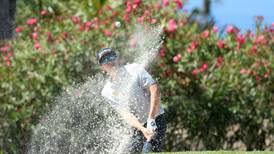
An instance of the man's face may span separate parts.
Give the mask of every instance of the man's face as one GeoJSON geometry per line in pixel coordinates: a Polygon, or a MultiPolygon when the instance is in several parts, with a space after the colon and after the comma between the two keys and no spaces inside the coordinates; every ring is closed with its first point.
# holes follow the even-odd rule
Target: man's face
{"type": "Polygon", "coordinates": [[[109,74],[110,73],[114,70],[114,66],[113,68],[114,64],[113,61],[110,61],[104,64],[101,64],[100,66],[101,70],[102,70],[109,74]]]}

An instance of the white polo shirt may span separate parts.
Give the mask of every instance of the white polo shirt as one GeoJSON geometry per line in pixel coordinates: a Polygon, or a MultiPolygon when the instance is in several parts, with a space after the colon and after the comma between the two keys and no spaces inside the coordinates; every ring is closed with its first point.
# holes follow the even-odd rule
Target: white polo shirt
{"type": "MultiPolygon", "coordinates": [[[[107,99],[111,106],[116,109],[126,108],[130,110],[130,112],[134,114],[138,119],[141,123],[145,123],[148,117],[149,112],[150,108],[150,97],[149,86],[155,84],[155,82],[149,73],[139,64],[134,63],[132,64],[128,64],[123,66],[119,69],[115,79],[108,79],[101,93],[103,97],[107,99]]],[[[160,104],[158,111],[157,116],[165,112],[160,104]]]]}

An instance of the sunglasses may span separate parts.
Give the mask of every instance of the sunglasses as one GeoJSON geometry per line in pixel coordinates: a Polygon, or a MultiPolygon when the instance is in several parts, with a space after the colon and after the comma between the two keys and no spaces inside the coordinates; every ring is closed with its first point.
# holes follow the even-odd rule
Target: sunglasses
{"type": "Polygon", "coordinates": [[[102,58],[101,59],[99,62],[101,66],[103,64],[107,64],[107,63],[116,59],[116,56],[110,55],[112,56],[105,56],[102,58]]]}

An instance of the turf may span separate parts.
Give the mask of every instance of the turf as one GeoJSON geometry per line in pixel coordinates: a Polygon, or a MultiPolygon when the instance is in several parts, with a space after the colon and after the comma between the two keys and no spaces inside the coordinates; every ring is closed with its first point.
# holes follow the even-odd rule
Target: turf
{"type": "Polygon", "coordinates": [[[274,151],[198,151],[192,152],[194,151],[190,152],[192,151],[187,152],[188,151],[184,152],[163,152],[159,154],[274,154],[274,151]]]}

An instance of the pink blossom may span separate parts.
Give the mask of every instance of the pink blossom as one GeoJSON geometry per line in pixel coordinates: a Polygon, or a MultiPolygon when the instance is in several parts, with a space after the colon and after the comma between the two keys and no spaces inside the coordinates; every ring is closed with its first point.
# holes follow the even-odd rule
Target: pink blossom
{"type": "Polygon", "coordinates": [[[159,11],[161,9],[161,5],[159,3],[155,3],[155,5],[154,6],[157,11],[159,11]]]}
{"type": "Polygon", "coordinates": [[[218,40],[217,42],[217,46],[221,49],[223,49],[225,45],[225,41],[223,40],[218,40]]]}
{"type": "Polygon", "coordinates": [[[134,0],[133,3],[139,5],[141,2],[141,0],[134,0]]]}
{"type": "Polygon", "coordinates": [[[188,45],[187,51],[191,54],[192,54],[193,50],[197,48],[198,44],[198,43],[194,41],[192,42],[188,45]]]}
{"type": "Polygon", "coordinates": [[[27,20],[27,24],[29,25],[33,25],[37,23],[37,19],[35,18],[31,18],[27,20]]]}
{"type": "Polygon", "coordinates": [[[92,23],[91,21],[87,21],[86,23],[85,21],[85,30],[88,31],[90,30],[92,23]]]}
{"type": "Polygon", "coordinates": [[[23,27],[19,26],[18,27],[17,26],[15,30],[17,32],[15,33],[19,33],[23,31],[23,27]]]}
{"type": "Polygon", "coordinates": [[[257,46],[255,45],[254,44],[251,48],[251,52],[254,54],[258,53],[257,52],[257,46]]]}
{"type": "Polygon", "coordinates": [[[47,10],[42,10],[40,13],[41,16],[44,16],[48,13],[47,10]]]}
{"type": "Polygon", "coordinates": [[[259,35],[259,36],[255,38],[254,43],[257,44],[267,44],[267,40],[265,39],[264,35],[259,35]]]}
{"type": "Polygon", "coordinates": [[[162,3],[163,1],[163,6],[166,7],[169,5],[169,0],[163,0],[162,3]]]}
{"type": "Polygon", "coordinates": [[[201,35],[201,37],[205,39],[206,38],[208,38],[210,33],[209,30],[205,30],[201,35]]]}
{"type": "Polygon", "coordinates": [[[9,60],[7,61],[5,61],[7,66],[10,67],[11,65],[11,61],[9,60]]]}
{"type": "Polygon", "coordinates": [[[214,33],[217,33],[219,31],[217,26],[214,26],[212,30],[213,30],[214,33]]]}
{"type": "Polygon", "coordinates": [[[72,16],[71,19],[74,24],[79,24],[80,22],[80,18],[76,16],[72,16]]]}
{"type": "Polygon", "coordinates": [[[259,81],[263,79],[258,75],[256,75],[256,80],[259,81]]]}
{"type": "Polygon", "coordinates": [[[68,32],[63,32],[64,39],[65,38],[69,37],[68,36],[68,32]]]}
{"type": "Polygon", "coordinates": [[[150,22],[151,24],[155,24],[157,21],[157,19],[153,18],[152,18],[150,22]]]}
{"type": "Polygon", "coordinates": [[[177,4],[177,8],[180,9],[183,7],[182,0],[175,0],[173,1],[177,4]]]}
{"type": "Polygon", "coordinates": [[[250,70],[244,69],[244,68],[240,70],[240,74],[244,74],[242,75],[246,74],[249,74],[250,72],[250,70]]]}
{"type": "Polygon", "coordinates": [[[192,75],[196,76],[199,72],[199,69],[195,69],[192,71],[192,75]]]}
{"type": "Polygon", "coordinates": [[[8,52],[6,51],[10,50],[10,46],[8,45],[6,45],[0,48],[1,53],[2,52],[8,52]]]}
{"type": "Polygon", "coordinates": [[[274,21],[272,24],[272,27],[274,27],[274,21]]]}
{"type": "Polygon", "coordinates": [[[165,49],[163,47],[160,51],[160,55],[161,57],[165,57],[166,53],[165,49]]]}
{"type": "Polygon", "coordinates": [[[9,61],[10,60],[8,56],[4,56],[4,61],[9,61]]]}
{"type": "Polygon", "coordinates": [[[217,59],[216,67],[220,67],[223,62],[223,57],[222,56],[218,56],[217,59]]]}
{"type": "Polygon", "coordinates": [[[113,34],[111,32],[107,30],[103,30],[104,35],[108,37],[109,37],[113,34]]]}
{"type": "Polygon", "coordinates": [[[38,38],[38,34],[39,33],[36,32],[32,33],[32,38],[33,40],[37,40],[38,38]]]}
{"type": "Polygon", "coordinates": [[[34,47],[37,51],[37,49],[40,49],[40,44],[37,42],[34,43],[34,47]]]}
{"type": "Polygon", "coordinates": [[[229,34],[233,34],[235,31],[234,27],[231,25],[230,25],[226,28],[226,32],[229,34]]]}
{"type": "Polygon", "coordinates": [[[181,58],[181,54],[177,54],[177,55],[173,57],[173,62],[177,63],[181,58]]]}
{"type": "Polygon", "coordinates": [[[269,77],[269,73],[267,72],[264,73],[264,78],[268,78],[269,77]]]}
{"type": "Polygon", "coordinates": [[[202,63],[202,66],[200,68],[200,72],[203,72],[207,70],[208,66],[205,62],[203,65],[202,63]]]}
{"type": "Polygon", "coordinates": [[[168,24],[168,28],[167,28],[169,32],[175,32],[177,28],[177,25],[175,20],[174,19],[170,19],[172,20],[169,20],[168,24]]]}
{"type": "Polygon", "coordinates": [[[127,3],[126,12],[127,14],[131,12],[132,10],[132,5],[131,7],[130,3],[127,3]]]}
{"type": "Polygon", "coordinates": [[[236,40],[240,45],[245,43],[245,39],[244,35],[238,35],[236,39],[236,40]]]}
{"type": "Polygon", "coordinates": [[[137,17],[137,22],[141,24],[143,24],[144,20],[144,16],[140,16],[142,17],[137,17]]]}
{"type": "Polygon", "coordinates": [[[125,14],[123,17],[123,19],[127,22],[129,22],[130,19],[128,14],[125,14]]]}

